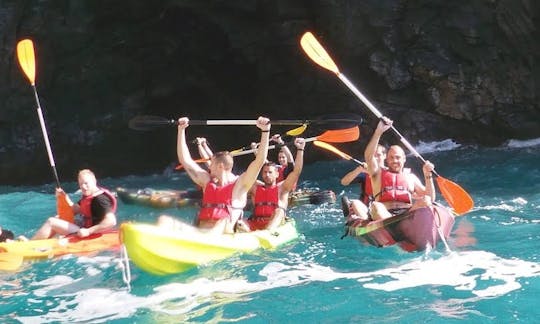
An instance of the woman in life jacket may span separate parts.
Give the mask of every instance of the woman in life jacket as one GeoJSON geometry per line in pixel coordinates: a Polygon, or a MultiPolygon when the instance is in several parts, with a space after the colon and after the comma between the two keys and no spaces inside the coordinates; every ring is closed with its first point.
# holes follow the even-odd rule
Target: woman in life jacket
{"type": "Polygon", "coordinates": [[[116,211],[117,203],[116,199],[112,193],[105,189],[97,186],[97,181],[94,173],[90,169],[79,170],[78,181],[82,196],[78,203],[73,203],[67,194],[61,188],[57,188],[56,192],[57,196],[64,196],[68,204],[76,215],[75,223],[71,223],[61,219],[57,216],[51,217],[46,221],[36,233],[32,239],[47,239],[57,234],[61,235],[76,234],[80,237],[86,237],[94,233],[100,232],[111,228],[116,225],[116,211]]]}
{"type": "Polygon", "coordinates": [[[284,141],[278,133],[272,136],[271,140],[275,142],[278,149],[279,149],[277,158],[278,166],[277,164],[278,177],[276,180],[278,183],[284,180],[294,169],[295,163],[293,156],[290,150],[287,146],[284,141]]]}

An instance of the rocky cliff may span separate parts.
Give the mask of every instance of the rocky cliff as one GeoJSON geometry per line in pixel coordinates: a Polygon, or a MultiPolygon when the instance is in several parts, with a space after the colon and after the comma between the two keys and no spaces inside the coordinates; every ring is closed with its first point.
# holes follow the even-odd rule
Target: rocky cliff
{"type": "MultiPolygon", "coordinates": [[[[0,183],[9,184],[51,182],[52,177],[35,108],[35,98],[17,63],[15,52],[17,41],[29,37],[35,42],[37,63],[37,87],[61,179],[72,180],[77,169],[89,166],[102,176],[155,172],[175,160],[175,127],[166,127],[150,132],[137,132],[126,126],[135,115],[146,114],[175,118],[186,115],[193,119],[255,118],[263,114],[275,119],[310,118],[333,113],[362,113],[366,119],[362,132],[368,138],[376,121],[358,99],[332,74],[311,62],[299,48],[299,39],[307,29],[317,35],[343,72],[382,112],[395,120],[396,127],[412,142],[452,138],[461,143],[498,145],[510,138],[522,139],[540,137],[538,97],[540,93],[539,40],[539,4],[530,0],[473,0],[465,1],[427,0],[409,1],[401,0],[249,0],[241,1],[211,0],[106,1],[102,0],[26,1],[9,0],[0,2],[0,183]]],[[[258,133],[254,127],[209,127],[191,126],[188,136],[207,136],[215,149],[233,149],[257,139],[258,133]]],[[[347,146],[348,152],[361,152],[364,142],[347,146]]],[[[311,149],[307,159],[321,158],[311,149]]]]}

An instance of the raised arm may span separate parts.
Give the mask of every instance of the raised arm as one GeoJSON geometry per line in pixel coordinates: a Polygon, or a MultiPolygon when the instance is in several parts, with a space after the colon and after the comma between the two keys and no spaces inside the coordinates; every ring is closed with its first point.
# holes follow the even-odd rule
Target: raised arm
{"type": "Polygon", "coordinates": [[[183,166],[185,170],[192,180],[198,185],[204,188],[210,180],[210,176],[208,172],[201,168],[192,158],[187,145],[186,140],[185,131],[189,124],[189,120],[186,116],[178,119],[177,151],[179,161],[183,166]]]}
{"type": "Polygon", "coordinates": [[[434,184],[433,179],[432,171],[434,170],[434,166],[430,161],[426,161],[424,165],[423,166],[423,173],[425,182],[425,186],[422,185],[422,186],[424,190],[424,195],[430,197],[432,202],[434,202],[436,198],[436,192],[434,184]]]}
{"type": "Polygon", "coordinates": [[[295,163],[293,156],[290,150],[285,143],[281,137],[280,134],[276,134],[272,136],[271,140],[277,143],[278,147],[280,147],[281,152],[283,152],[287,160],[287,163],[295,163]]]}
{"type": "Polygon", "coordinates": [[[208,160],[204,163],[209,167],[211,163],[210,159],[213,155],[213,153],[211,149],[210,149],[208,145],[208,141],[203,137],[196,137],[196,142],[199,154],[202,158],[206,159],[208,160]]]}
{"type": "Polygon", "coordinates": [[[367,163],[362,163],[364,164],[360,165],[342,177],[341,181],[340,181],[343,186],[347,186],[363,172],[367,172],[367,163]]]}
{"type": "Polygon", "coordinates": [[[253,162],[251,162],[246,170],[238,179],[239,185],[242,190],[246,192],[251,188],[257,179],[259,173],[267,158],[269,142],[269,134],[271,126],[269,118],[262,117],[257,118],[257,126],[261,131],[261,138],[257,153],[253,162]]]}
{"type": "Polygon", "coordinates": [[[285,179],[282,184],[282,191],[289,192],[293,190],[300,176],[303,166],[305,142],[305,138],[296,138],[294,143],[297,149],[296,154],[295,165],[293,170],[285,179]]]}
{"type": "Polygon", "coordinates": [[[379,172],[381,167],[378,163],[375,155],[378,144],[379,144],[380,138],[385,131],[389,129],[392,125],[392,121],[386,117],[382,117],[377,126],[365,150],[365,155],[364,153],[365,160],[367,164],[368,173],[372,176],[376,176],[379,172]]]}

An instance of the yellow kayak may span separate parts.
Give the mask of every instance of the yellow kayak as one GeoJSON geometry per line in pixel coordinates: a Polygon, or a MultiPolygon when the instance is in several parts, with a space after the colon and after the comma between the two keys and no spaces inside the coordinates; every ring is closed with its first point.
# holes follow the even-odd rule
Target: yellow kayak
{"type": "Polygon", "coordinates": [[[104,250],[118,248],[120,245],[118,231],[114,230],[109,232],[101,233],[95,233],[85,238],[80,238],[76,236],[70,236],[59,238],[55,238],[40,240],[19,241],[5,242],[0,243],[0,254],[9,254],[13,256],[19,256],[25,259],[37,259],[50,258],[70,254],[82,254],[104,250]]]}
{"type": "Polygon", "coordinates": [[[260,248],[271,249],[296,239],[298,235],[294,221],[290,220],[274,231],[262,230],[246,233],[224,234],[212,234],[200,232],[195,227],[188,230],[174,230],[149,224],[135,223],[122,223],[120,229],[122,242],[125,246],[130,260],[141,269],[154,275],[164,275],[180,273],[201,265],[224,259],[234,254],[239,253],[251,252],[260,248]]]}

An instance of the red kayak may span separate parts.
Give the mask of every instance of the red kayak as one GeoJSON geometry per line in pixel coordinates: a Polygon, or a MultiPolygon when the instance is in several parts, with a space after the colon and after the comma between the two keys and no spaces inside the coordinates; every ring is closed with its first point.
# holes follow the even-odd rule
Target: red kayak
{"type": "Polygon", "coordinates": [[[435,247],[439,240],[441,235],[446,239],[448,238],[455,222],[453,213],[447,208],[438,204],[432,206],[419,208],[394,217],[382,220],[378,220],[367,223],[360,221],[354,221],[346,226],[346,235],[354,237],[363,242],[379,247],[391,246],[397,244],[404,250],[409,252],[416,251],[422,251],[429,247],[435,247]]]}

